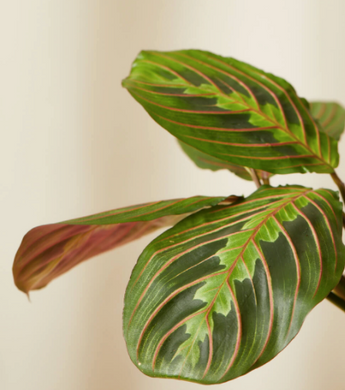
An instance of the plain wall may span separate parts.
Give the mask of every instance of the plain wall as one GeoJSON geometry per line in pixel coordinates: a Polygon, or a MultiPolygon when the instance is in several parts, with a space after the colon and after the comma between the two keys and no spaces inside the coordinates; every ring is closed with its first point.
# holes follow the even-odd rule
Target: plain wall
{"type": "MultiPolygon", "coordinates": [[[[300,95],[311,99],[336,100],[345,104],[345,53],[343,49],[345,2],[333,0],[279,0],[214,0],[145,0],[14,0],[0,3],[0,92],[1,170],[0,193],[2,222],[0,226],[2,240],[0,264],[0,390],[113,390],[196,389],[198,385],[170,380],[153,379],[142,375],[130,361],[122,335],[122,311],[125,288],[136,259],[154,235],[82,264],[44,289],[31,294],[31,303],[14,287],[11,271],[13,258],[23,235],[34,226],[148,201],[197,195],[250,194],[255,186],[224,171],[216,173],[197,169],[182,153],[173,137],[155,123],[121,86],[121,80],[128,75],[132,61],[141,49],[171,50],[185,48],[199,48],[243,60],[290,80],[300,95]]],[[[299,335],[278,357],[265,366],[229,383],[218,385],[217,389],[294,390],[342,389],[345,315],[325,300],[309,315],[299,335]]],[[[336,188],[328,175],[309,174],[274,177],[271,184],[302,184],[307,186],[336,188]]],[[[345,179],[344,157],[337,172],[345,179]]],[[[343,142],[338,149],[345,152],[343,142]]]]}

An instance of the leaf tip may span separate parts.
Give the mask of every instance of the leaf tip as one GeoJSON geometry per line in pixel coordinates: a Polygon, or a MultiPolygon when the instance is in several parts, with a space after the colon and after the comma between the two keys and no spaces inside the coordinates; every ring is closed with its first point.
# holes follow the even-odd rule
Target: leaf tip
{"type": "Polygon", "coordinates": [[[29,302],[31,303],[30,295],[29,292],[25,292],[26,295],[29,302]]]}

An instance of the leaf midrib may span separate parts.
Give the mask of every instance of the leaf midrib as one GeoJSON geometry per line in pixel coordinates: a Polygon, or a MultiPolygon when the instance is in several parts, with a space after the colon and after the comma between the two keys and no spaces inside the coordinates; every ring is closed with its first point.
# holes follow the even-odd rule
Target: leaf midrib
{"type": "MultiPolygon", "coordinates": [[[[313,190],[306,190],[293,197],[290,198],[285,202],[275,209],[270,213],[256,226],[248,239],[244,245],[240,253],[236,258],[233,263],[227,272],[221,272],[227,275],[222,283],[219,287],[212,301],[207,309],[204,309],[200,312],[194,314],[200,314],[204,312],[206,313],[203,317],[200,322],[205,321],[211,310],[221,290],[227,282],[238,261],[242,257],[250,242],[254,240],[256,235],[261,227],[266,223],[269,218],[273,217],[281,210],[289,204],[295,202],[295,200],[306,195],[313,190]]],[[[269,339],[271,335],[271,328],[266,340],[263,348],[256,360],[257,361],[263,353],[267,345],[269,339]]],[[[155,351],[153,361],[154,363],[159,352],[158,346],[162,346],[163,337],[160,342],[155,351]]],[[[142,335],[140,335],[137,347],[136,349],[138,354],[140,344],[142,340],[142,335]]],[[[272,326],[272,320],[274,313],[274,309],[270,314],[270,329],[272,326]]],[[[273,306],[273,292],[271,291],[272,287],[271,287],[270,292],[270,301],[273,306]]],[[[189,316],[179,323],[179,327],[191,317],[189,316]]],[[[223,378],[225,376],[231,367],[228,366],[225,372],[222,376],[223,378]]],[[[151,322],[153,318],[150,318],[143,329],[146,329],[149,322],[151,322]]],[[[271,286],[270,281],[270,275],[266,273],[269,285],[271,286]]],[[[232,356],[229,364],[235,361],[232,356]]],[[[266,261],[263,256],[262,262],[266,261]]],[[[203,378],[207,373],[205,371],[203,378]]],[[[212,277],[213,275],[209,275],[212,277]]],[[[154,369],[154,365],[152,368],[154,369]]]]}
{"type": "MultiPolygon", "coordinates": [[[[333,170],[334,170],[332,166],[323,158],[321,152],[321,156],[311,149],[307,143],[305,144],[293,133],[291,131],[288,126],[284,127],[280,125],[277,121],[271,118],[264,113],[260,110],[256,109],[244,100],[240,101],[236,99],[233,99],[239,104],[244,105],[264,118],[286,133],[296,140],[299,144],[311,153],[317,159],[322,162],[333,170]]],[[[208,82],[208,77],[204,75],[202,71],[197,70],[191,66],[177,60],[171,57],[153,52],[147,52],[153,55],[160,57],[165,58],[171,61],[179,63],[195,72],[205,79],[208,82]]],[[[231,74],[201,61],[185,55],[182,55],[196,62],[200,62],[205,66],[210,68],[214,68],[221,73],[225,73],[231,78],[231,74]]],[[[171,69],[167,67],[155,62],[146,60],[138,60],[141,62],[148,62],[162,68],[166,70],[171,69]]],[[[220,95],[227,99],[230,97],[220,90],[218,86],[210,80],[212,85],[218,90],[220,95]]],[[[189,82],[189,86],[187,83],[186,88],[192,86],[202,91],[208,91],[197,86],[189,82]]],[[[284,111],[281,111],[285,122],[287,124],[284,111]]],[[[177,72],[170,70],[172,74],[176,76],[177,72]]],[[[181,75],[180,77],[181,80],[185,80],[181,75]]],[[[235,69],[240,73],[244,73],[239,70],[235,69]]],[[[315,131],[318,132],[318,130],[315,126],[315,131]]],[[[239,96],[240,92],[236,91],[239,96]]],[[[173,83],[170,87],[174,87],[173,83]]],[[[257,100],[252,97],[255,102],[257,100]]],[[[179,55],[181,53],[174,53],[179,55]]],[[[153,101],[152,104],[156,104],[153,101]]],[[[258,103],[258,109],[260,106],[258,103]]],[[[137,89],[139,88],[133,87],[137,89]]]]}

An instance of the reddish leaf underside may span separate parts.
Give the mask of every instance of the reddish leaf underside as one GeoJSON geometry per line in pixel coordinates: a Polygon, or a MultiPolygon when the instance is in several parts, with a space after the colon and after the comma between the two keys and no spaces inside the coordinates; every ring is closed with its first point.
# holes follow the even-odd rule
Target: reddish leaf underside
{"type": "Polygon", "coordinates": [[[192,213],[203,208],[212,206],[222,202],[231,203],[239,197],[229,197],[225,201],[223,197],[209,197],[197,196],[191,198],[170,200],[134,206],[63,222],[35,227],[25,235],[15,257],[13,268],[13,272],[15,283],[20,290],[27,293],[31,290],[42,288],[54,279],[85,260],[139,238],[160,228],[171,226],[192,213]]]}

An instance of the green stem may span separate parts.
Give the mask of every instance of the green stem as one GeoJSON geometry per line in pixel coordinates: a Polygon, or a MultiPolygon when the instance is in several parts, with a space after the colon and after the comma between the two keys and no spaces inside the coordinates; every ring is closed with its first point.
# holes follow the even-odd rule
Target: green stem
{"type": "Polygon", "coordinates": [[[345,313],[345,301],[340,298],[335,294],[331,292],[327,297],[327,299],[340,309],[344,311],[345,313]]]}
{"type": "Polygon", "coordinates": [[[261,171],[261,175],[262,181],[264,185],[270,185],[270,173],[269,173],[265,171],[261,171]]]}
{"type": "Polygon", "coordinates": [[[338,307],[344,311],[345,311],[345,277],[342,275],[340,280],[338,284],[327,297],[328,301],[329,300],[338,307]]]}
{"type": "Polygon", "coordinates": [[[244,168],[247,170],[255,184],[257,188],[261,187],[261,183],[257,173],[255,169],[246,167],[244,168]]]}
{"type": "Polygon", "coordinates": [[[340,280],[338,284],[332,291],[332,292],[345,301],[345,279],[344,275],[342,275],[340,280]]]}
{"type": "Polygon", "coordinates": [[[331,172],[331,176],[333,180],[337,186],[341,194],[344,203],[345,201],[345,185],[342,181],[338,176],[335,171],[332,174],[331,172]]]}

